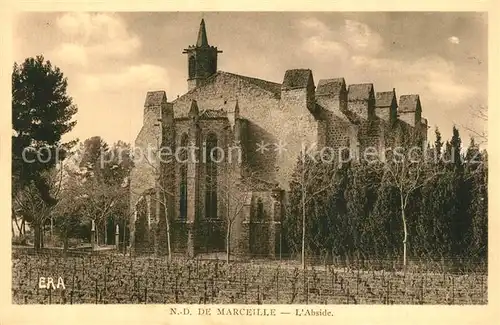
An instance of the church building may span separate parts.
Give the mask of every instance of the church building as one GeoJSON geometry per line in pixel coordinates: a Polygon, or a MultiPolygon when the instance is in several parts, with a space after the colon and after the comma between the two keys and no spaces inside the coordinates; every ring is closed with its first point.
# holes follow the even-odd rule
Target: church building
{"type": "Polygon", "coordinates": [[[315,83],[312,71],[305,68],[291,69],[284,72],[282,81],[278,83],[218,70],[217,65],[221,50],[209,44],[205,24],[202,19],[195,45],[188,46],[182,53],[187,56],[187,93],[171,101],[164,90],[147,92],[144,104],[143,125],[135,141],[135,151],[143,154],[143,159],[134,158],[135,164],[130,177],[130,204],[131,208],[130,233],[131,248],[138,252],[167,253],[169,241],[171,251],[193,256],[200,253],[223,252],[229,247],[232,254],[246,256],[277,257],[282,249],[281,223],[285,215],[288,190],[293,171],[304,146],[346,148],[356,160],[367,147],[374,147],[383,152],[385,148],[395,145],[401,138],[411,136],[423,146],[427,138],[427,120],[423,118],[419,95],[415,94],[403,95],[397,98],[395,90],[376,92],[372,83],[346,85],[344,78],[323,79],[315,83]]]}

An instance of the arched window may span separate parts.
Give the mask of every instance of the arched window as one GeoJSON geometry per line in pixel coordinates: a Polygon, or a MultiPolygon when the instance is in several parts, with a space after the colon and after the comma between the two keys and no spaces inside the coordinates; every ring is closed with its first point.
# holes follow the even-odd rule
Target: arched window
{"type": "Polygon", "coordinates": [[[188,60],[188,72],[189,78],[194,78],[195,76],[196,63],[196,59],[194,56],[190,56],[188,60]]]}
{"type": "Polygon", "coordinates": [[[218,151],[213,149],[217,148],[217,138],[215,134],[212,133],[207,136],[206,145],[205,161],[206,169],[205,206],[205,214],[207,218],[217,218],[217,171],[218,151]]]}
{"type": "Polygon", "coordinates": [[[179,155],[180,161],[180,187],[179,192],[180,190],[179,213],[179,217],[184,220],[187,216],[187,171],[188,167],[187,163],[187,159],[188,151],[187,153],[188,140],[188,136],[185,132],[181,138],[180,146],[180,150],[182,150],[179,155]]]}
{"type": "Polygon", "coordinates": [[[256,220],[258,221],[262,221],[264,218],[264,208],[263,203],[261,198],[259,198],[257,202],[257,207],[256,220]]]}

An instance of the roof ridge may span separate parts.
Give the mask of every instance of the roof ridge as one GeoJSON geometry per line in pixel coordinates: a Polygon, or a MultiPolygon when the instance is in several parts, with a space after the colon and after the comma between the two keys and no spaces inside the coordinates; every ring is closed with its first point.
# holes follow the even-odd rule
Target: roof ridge
{"type": "Polygon", "coordinates": [[[281,85],[282,84],[258,78],[245,76],[229,72],[218,70],[218,71],[205,79],[200,86],[194,88],[188,91],[171,102],[174,103],[186,96],[195,93],[199,89],[214,80],[217,76],[222,75],[227,75],[232,76],[238,78],[259,88],[262,90],[272,94],[279,97],[281,90],[281,85]]]}
{"type": "Polygon", "coordinates": [[[246,76],[239,74],[234,73],[220,70],[219,72],[236,76],[248,79],[255,80],[264,81],[270,83],[282,85],[279,83],[275,82],[259,78],[254,77],[246,76]]]}
{"type": "MultiPolygon", "coordinates": [[[[236,77],[237,77],[254,85],[262,89],[277,95],[278,92],[277,86],[281,88],[281,84],[276,82],[271,81],[259,78],[247,76],[230,72],[222,71],[218,71],[218,72],[236,77]],[[269,89],[269,87],[276,87],[276,89],[274,90],[269,89]],[[264,85],[261,84],[264,83],[264,85]]],[[[279,92],[281,91],[280,89],[279,92]]]]}

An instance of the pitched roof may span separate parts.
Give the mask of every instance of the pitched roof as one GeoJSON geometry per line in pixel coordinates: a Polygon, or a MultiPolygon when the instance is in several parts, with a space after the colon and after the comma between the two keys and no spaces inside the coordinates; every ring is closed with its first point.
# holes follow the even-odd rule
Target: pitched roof
{"type": "Polygon", "coordinates": [[[200,114],[200,118],[223,118],[227,117],[227,112],[223,110],[222,109],[218,110],[207,109],[200,114]]]}
{"type": "Polygon", "coordinates": [[[373,84],[369,83],[365,83],[363,84],[355,84],[349,85],[348,90],[348,100],[350,101],[363,100],[369,100],[371,93],[372,95],[373,89],[373,84]]]}
{"type": "Polygon", "coordinates": [[[148,92],[147,93],[146,98],[144,106],[160,106],[162,103],[166,102],[166,95],[165,91],[150,91],[148,92]]]}
{"type": "Polygon", "coordinates": [[[210,46],[208,44],[207,36],[204,19],[202,19],[200,25],[197,41],[196,46],[199,47],[206,47],[210,46]]]}
{"type": "Polygon", "coordinates": [[[199,114],[199,109],[196,100],[191,100],[191,103],[190,108],[188,114],[189,117],[192,118],[196,118],[199,114]]]}
{"type": "Polygon", "coordinates": [[[227,72],[221,71],[220,71],[216,73],[219,74],[224,74],[233,76],[252,84],[260,88],[273,93],[277,95],[280,94],[281,90],[281,84],[256,78],[244,76],[227,72]]]}
{"type": "Polygon", "coordinates": [[[414,112],[416,111],[420,104],[419,96],[418,94],[415,94],[411,95],[404,95],[400,96],[399,103],[399,107],[398,111],[403,112],[414,112]]]}
{"type": "Polygon", "coordinates": [[[306,88],[309,84],[312,79],[312,71],[309,69],[295,69],[291,70],[286,70],[283,82],[282,87],[289,88],[306,88]]]}
{"type": "Polygon", "coordinates": [[[215,81],[218,76],[225,76],[223,75],[234,77],[253,85],[263,90],[271,93],[276,96],[280,96],[281,90],[281,84],[277,83],[256,78],[249,77],[227,72],[223,71],[217,71],[216,73],[204,80],[202,84],[197,87],[192,89],[186,93],[172,101],[173,103],[177,102],[187,96],[200,90],[205,86],[210,84],[215,81]]]}
{"type": "Polygon", "coordinates": [[[336,78],[334,79],[321,79],[318,84],[316,91],[316,95],[339,95],[340,93],[344,88],[345,91],[345,82],[344,78],[336,78]]]}
{"type": "MultiPolygon", "coordinates": [[[[225,99],[221,97],[212,97],[200,96],[203,92],[205,87],[217,82],[219,76],[223,78],[228,77],[240,80],[242,87],[255,87],[259,89],[263,92],[267,92],[274,98],[279,99],[281,92],[281,84],[260,79],[248,77],[222,71],[218,71],[218,72],[204,80],[204,82],[199,86],[190,90],[186,93],[172,101],[175,113],[175,118],[187,118],[190,107],[192,98],[198,100],[198,104],[200,111],[211,109],[212,110],[218,110],[222,108],[225,111],[232,111],[234,108],[236,103],[234,98],[225,99]]],[[[231,82],[231,84],[236,84],[235,82],[231,82]]]]}
{"type": "Polygon", "coordinates": [[[392,105],[393,101],[395,98],[395,92],[393,91],[388,91],[384,92],[377,92],[376,95],[376,102],[375,106],[378,107],[388,107],[392,105]]]}

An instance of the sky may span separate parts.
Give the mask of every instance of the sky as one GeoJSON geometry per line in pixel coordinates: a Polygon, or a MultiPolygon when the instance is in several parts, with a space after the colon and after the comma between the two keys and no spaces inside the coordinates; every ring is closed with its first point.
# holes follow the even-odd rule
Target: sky
{"type": "Polygon", "coordinates": [[[265,13],[237,12],[205,13],[159,12],[101,13],[79,12],[19,13],[13,28],[13,55],[16,62],[41,54],[61,69],[68,80],[68,90],[79,110],[75,118],[77,125],[64,139],[84,139],[98,135],[111,144],[119,140],[133,143],[142,125],[142,115],[146,91],[165,90],[169,101],[187,92],[187,58],[182,52],[185,47],[195,43],[201,18],[205,19],[209,43],[224,51],[219,55],[218,70],[254,77],[281,83],[286,69],[307,68],[312,70],[316,85],[320,79],[344,77],[347,84],[371,82],[376,91],[389,91],[395,87],[397,96],[405,94],[420,94],[424,117],[429,121],[429,140],[433,142],[434,128],[438,126],[445,140],[450,138],[453,125],[459,127],[464,145],[469,143],[469,132],[464,127],[472,128],[481,132],[487,127],[485,122],[472,118],[478,107],[488,107],[488,22],[486,13],[448,12],[361,12],[301,13],[269,12],[265,13]]]}

